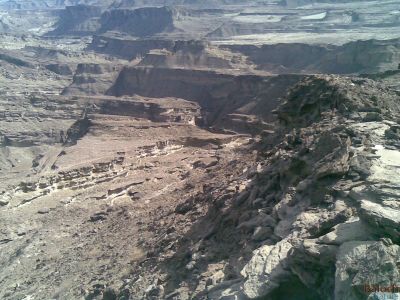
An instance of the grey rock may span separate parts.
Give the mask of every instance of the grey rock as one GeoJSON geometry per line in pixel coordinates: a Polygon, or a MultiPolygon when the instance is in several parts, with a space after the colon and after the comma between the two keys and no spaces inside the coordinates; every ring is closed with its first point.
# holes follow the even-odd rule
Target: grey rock
{"type": "Polygon", "coordinates": [[[332,175],[342,175],[349,171],[349,166],[349,150],[350,140],[348,139],[344,143],[338,136],[334,137],[321,139],[318,144],[325,144],[317,147],[315,153],[317,157],[323,155],[324,155],[322,159],[318,161],[314,167],[315,172],[315,176],[317,179],[332,175]],[[332,147],[334,150],[325,155],[326,151],[327,151],[326,147],[332,147]]]}
{"type": "Polygon", "coordinates": [[[357,155],[350,160],[350,169],[356,172],[360,175],[360,177],[364,179],[368,177],[371,173],[370,169],[372,164],[368,159],[363,156],[357,155]]]}
{"type": "Polygon", "coordinates": [[[145,291],[147,297],[151,299],[153,299],[153,297],[162,297],[164,293],[164,289],[162,285],[157,285],[153,284],[149,286],[148,286],[145,291]]]}
{"type": "Polygon", "coordinates": [[[242,205],[249,197],[250,196],[250,192],[246,190],[242,192],[238,195],[238,196],[235,201],[235,205],[238,206],[242,205]]]}
{"type": "Polygon", "coordinates": [[[38,211],[39,214],[46,214],[50,212],[50,209],[46,207],[42,207],[44,208],[40,208],[38,211]]]}
{"type": "Polygon", "coordinates": [[[400,247],[397,245],[386,246],[383,242],[368,242],[364,241],[354,242],[347,242],[340,246],[337,256],[335,282],[335,299],[352,300],[367,298],[368,294],[365,290],[365,285],[375,285],[388,286],[400,284],[400,271],[397,265],[400,254],[400,247]]]}
{"type": "Polygon", "coordinates": [[[389,235],[396,240],[400,240],[400,209],[397,209],[385,206],[366,200],[362,200],[360,208],[360,217],[373,226],[377,229],[384,230],[385,233],[389,235]]]}
{"type": "Polygon", "coordinates": [[[371,233],[368,227],[361,221],[357,218],[353,218],[346,222],[336,225],[333,230],[325,235],[318,238],[316,242],[322,244],[326,244],[339,245],[345,242],[357,240],[367,240],[371,239],[371,233]]]}
{"type": "Polygon", "coordinates": [[[241,280],[235,279],[234,280],[230,280],[224,281],[210,288],[207,295],[209,297],[206,299],[229,299],[242,300],[246,300],[249,298],[243,293],[240,281],[241,280]]]}
{"type": "Polygon", "coordinates": [[[248,220],[241,223],[237,226],[237,229],[249,230],[260,226],[266,226],[273,227],[277,224],[276,223],[275,219],[269,215],[259,212],[256,216],[248,220]]]}
{"type": "Polygon", "coordinates": [[[246,296],[251,299],[255,299],[266,295],[279,286],[279,284],[285,277],[289,276],[289,272],[287,269],[287,259],[288,253],[293,246],[287,241],[283,240],[275,245],[271,246],[266,245],[254,251],[253,256],[249,262],[243,269],[241,273],[245,279],[243,286],[243,291],[246,296]]]}
{"type": "Polygon", "coordinates": [[[368,112],[364,118],[363,119],[364,122],[371,122],[378,121],[382,121],[383,119],[381,115],[382,114],[380,114],[376,112],[368,112]]]}
{"type": "Polygon", "coordinates": [[[308,290],[319,294],[319,297],[313,297],[309,299],[331,299],[331,292],[334,287],[334,272],[335,274],[334,265],[337,252],[339,247],[334,245],[317,244],[315,240],[306,239],[292,250],[289,257],[289,265],[291,270],[308,289],[308,290]]]}

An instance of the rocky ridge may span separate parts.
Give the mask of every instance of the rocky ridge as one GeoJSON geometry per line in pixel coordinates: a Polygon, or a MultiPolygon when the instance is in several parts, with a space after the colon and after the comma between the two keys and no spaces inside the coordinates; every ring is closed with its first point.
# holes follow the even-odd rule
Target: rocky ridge
{"type": "MultiPolygon", "coordinates": [[[[208,203],[208,210],[201,219],[197,217],[191,230],[180,241],[172,258],[164,260],[156,285],[150,285],[141,297],[175,299],[370,299],[384,297],[384,293],[372,293],[365,286],[395,286],[399,284],[399,193],[399,146],[397,133],[399,112],[399,96],[391,90],[370,80],[329,76],[318,77],[314,76],[305,79],[293,88],[286,100],[276,111],[280,123],[275,133],[264,138],[261,154],[254,165],[243,170],[242,181],[244,186],[231,190],[230,185],[213,185],[207,192],[177,206],[176,214],[199,213],[198,203],[208,203]]],[[[141,282],[137,281],[127,284],[138,293],[141,282]]],[[[165,250],[159,249],[160,256],[165,250]]],[[[145,268],[151,266],[149,261],[145,268]]]]}

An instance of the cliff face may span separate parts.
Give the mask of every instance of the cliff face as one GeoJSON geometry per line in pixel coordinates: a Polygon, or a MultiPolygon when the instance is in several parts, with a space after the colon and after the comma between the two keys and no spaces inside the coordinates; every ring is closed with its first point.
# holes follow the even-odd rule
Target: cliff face
{"type": "Polygon", "coordinates": [[[135,40],[131,40],[108,37],[99,35],[95,35],[91,43],[88,47],[89,50],[93,50],[97,52],[115,56],[130,60],[134,59],[138,57],[142,57],[146,54],[151,50],[156,49],[166,49],[168,50],[173,48],[174,42],[170,40],[145,39],[135,40]]]}
{"type": "Polygon", "coordinates": [[[67,6],[60,14],[59,19],[54,30],[48,33],[48,35],[87,35],[96,31],[99,27],[98,19],[102,12],[102,8],[98,6],[78,5],[74,6],[67,6]]]}
{"type": "Polygon", "coordinates": [[[380,41],[374,40],[358,41],[345,44],[341,46],[327,45],[285,44],[265,45],[260,47],[254,46],[230,46],[229,49],[245,54],[259,69],[277,73],[285,73],[289,72],[300,73],[332,73],[339,74],[362,73],[371,73],[396,69],[399,60],[400,51],[399,40],[380,41]]]}
{"type": "Polygon", "coordinates": [[[118,9],[107,11],[101,16],[100,24],[101,22],[100,32],[115,31],[123,32],[133,36],[142,37],[150,36],[164,32],[173,30],[174,28],[173,24],[174,18],[177,13],[175,10],[167,7],[149,7],[147,8],[139,8],[134,10],[124,9],[118,9]]]}
{"type": "Polygon", "coordinates": [[[114,32],[118,32],[137,37],[150,37],[159,34],[169,32],[174,30],[174,19],[179,18],[180,12],[178,9],[163,6],[161,7],[122,8],[105,10],[103,6],[86,5],[80,4],[81,5],[68,6],[60,12],[58,21],[55,26],[54,30],[50,31],[47,35],[88,35],[96,33],[114,32]]]}
{"type": "Polygon", "coordinates": [[[203,41],[198,41],[191,40],[187,41],[175,41],[173,47],[169,49],[155,49],[146,54],[137,66],[142,66],[164,68],[180,68],[196,70],[196,69],[209,70],[234,70],[237,72],[243,72],[252,70],[252,66],[248,64],[246,58],[239,54],[233,53],[225,49],[220,48],[203,41]]]}
{"type": "Polygon", "coordinates": [[[217,124],[221,125],[229,121],[229,115],[234,113],[254,115],[267,122],[273,120],[271,112],[276,106],[280,97],[284,96],[288,88],[302,77],[301,76],[291,75],[276,77],[249,75],[238,76],[207,71],[178,69],[127,67],[121,71],[113,86],[107,93],[114,96],[132,95],[136,94],[151,97],[176,97],[190,100],[199,103],[207,115],[205,122],[209,125],[217,124]]]}
{"type": "MultiPolygon", "coordinates": [[[[279,241],[270,243],[254,251],[251,259],[241,272],[244,282],[237,291],[252,299],[268,295],[275,299],[287,298],[291,286],[300,283],[300,294],[314,293],[313,299],[365,299],[369,293],[364,286],[378,284],[390,286],[400,280],[395,258],[399,250],[398,243],[399,233],[392,228],[399,222],[397,209],[399,179],[393,159],[399,155],[399,143],[387,135],[396,127],[400,109],[398,96],[385,87],[368,80],[355,80],[330,77],[306,79],[293,89],[285,102],[277,111],[281,123],[282,139],[266,152],[267,156],[266,173],[262,172],[257,182],[268,183],[263,191],[268,199],[262,205],[276,221],[272,228],[279,241]],[[391,271],[387,272],[381,268],[381,258],[391,266],[391,271]],[[379,259],[370,259],[370,253],[382,253],[379,259]],[[274,291],[277,282],[280,287],[274,291]],[[390,182],[385,191],[386,181],[390,182]]],[[[260,189],[265,186],[256,184],[260,189]]]]}
{"type": "Polygon", "coordinates": [[[105,64],[87,63],[77,64],[77,68],[75,74],[74,74],[72,83],[63,90],[62,95],[69,95],[73,94],[80,95],[101,95],[105,93],[114,81],[118,74],[118,73],[122,66],[115,64],[105,64]]]}
{"type": "MultiPolygon", "coordinates": [[[[169,278],[166,282],[151,288],[161,299],[166,295],[194,298],[220,299],[225,297],[240,299],[365,299],[373,294],[370,287],[378,285],[387,287],[396,286],[400,281],[398,268],[399,242],[399,157],[400,149],[398,123],[400,108],[399,96],[388,88],[369,80],[332,77],[308,77],[293,88],[284,102],[276,111],[280,121],[276,126],[275,133],[265,138],[258,162],[235,178],[239,191],[233,191],[230,185],[217,184],[209,187],[206,193],[183,203],[175,212],[179,214],[200,213],[199,206],[207,202],[210,210],[200,219],[196,218],[195,223],[175,249],[173,257],[164,259],[164,265],[158,278],[169,278]]],[[[132,287],[138,288],[141,283],[133,283],[132,287]]],[[[378,292],[376,297],[384,297],[384,293],[378,292]]]]}

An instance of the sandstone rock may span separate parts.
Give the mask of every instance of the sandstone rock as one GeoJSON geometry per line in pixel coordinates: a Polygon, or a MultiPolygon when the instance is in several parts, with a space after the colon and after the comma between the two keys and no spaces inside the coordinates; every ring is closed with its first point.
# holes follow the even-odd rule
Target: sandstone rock
{"type": "Polygon", "coordinates": [[[200,168],[207,169],[217,165],[218,163],[218,159],[211,157],[209,158],[204,158],[193,163],[193,168],[200,168]]]}
{"type": "Polygon", "coordinates": [[[143,194],[139,192],[135,191],[131,191],[133,190],[129,191],[128,192],[128,193],[132,200],[141,200],[139,199],[143,198],[143,194]]]}

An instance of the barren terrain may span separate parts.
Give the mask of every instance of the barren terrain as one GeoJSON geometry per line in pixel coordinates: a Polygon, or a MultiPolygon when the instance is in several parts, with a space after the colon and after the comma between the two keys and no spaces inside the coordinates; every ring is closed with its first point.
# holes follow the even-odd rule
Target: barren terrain
{"type": "Polygon", "coordinates": [[[76,299],[211,299],[332,300],[397,299],[400,293],[391,287],[400,286],[400,30],[400,0],[340,1],[288,0],[284,1],[192,0],[150,0],[84,1],[0,0],[0,300],[76,299]],[[375,286],[386,287],[384,291],[373,290],[375,286]]]}

